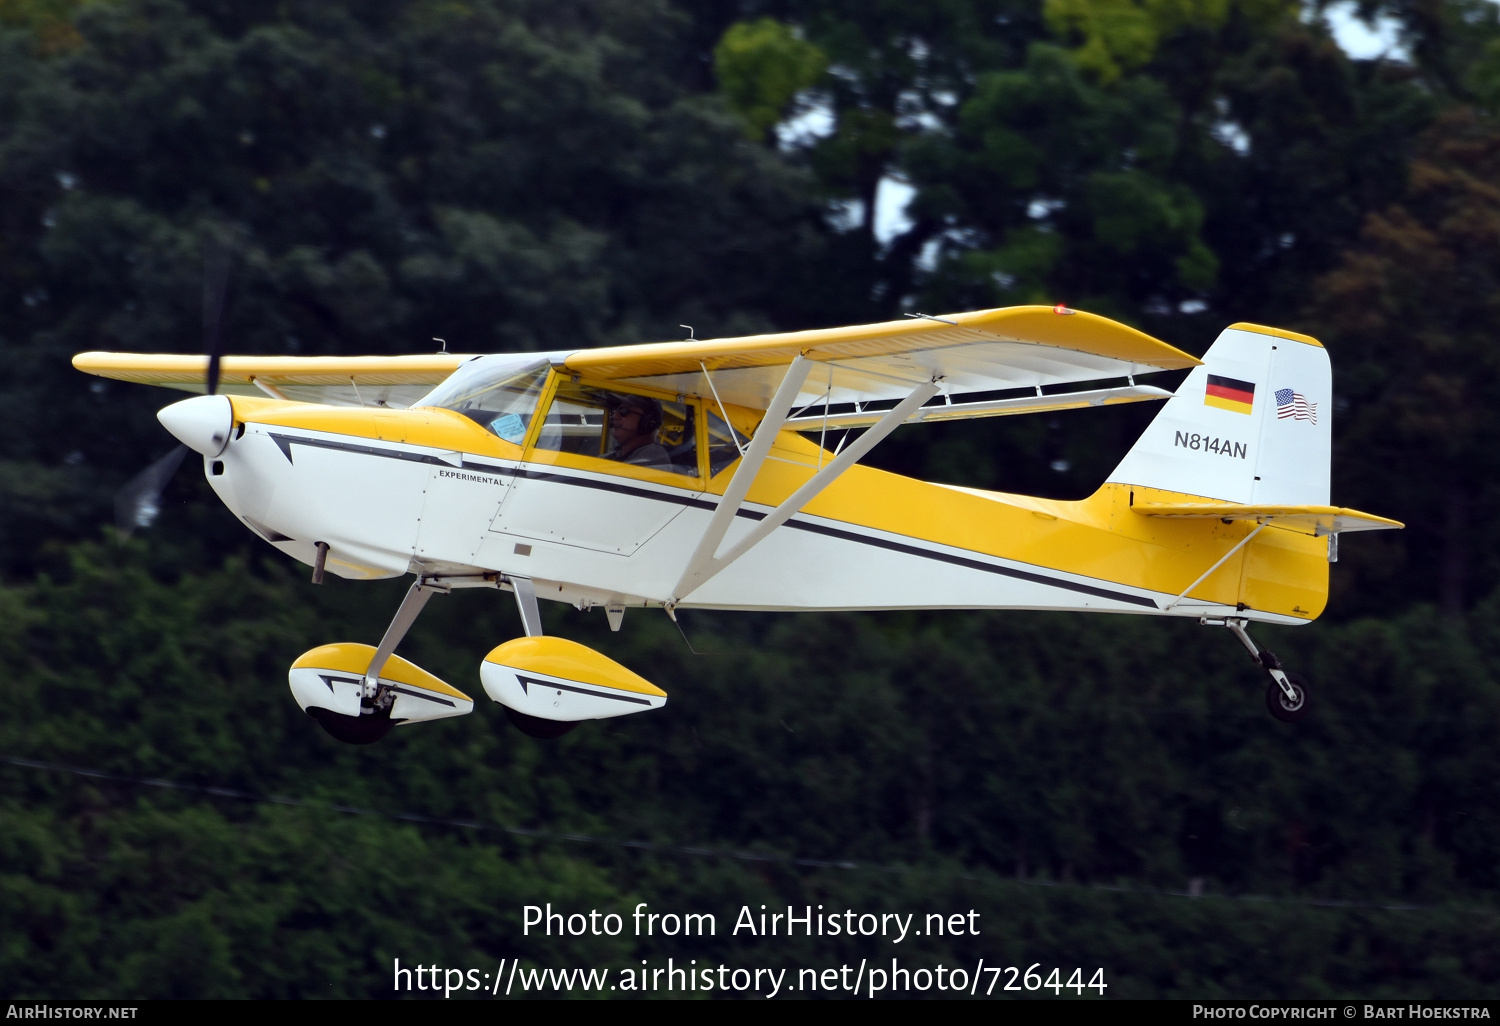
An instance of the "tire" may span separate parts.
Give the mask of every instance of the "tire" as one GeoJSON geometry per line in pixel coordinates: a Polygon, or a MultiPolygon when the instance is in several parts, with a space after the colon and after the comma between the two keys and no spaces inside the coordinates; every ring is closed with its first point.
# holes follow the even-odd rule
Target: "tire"
{"type": "Polygon", "coordinates": [[[1269,680],[1266,692],[1266,701],[1267,709],[1274,718],[1283,722],[1296,722],[1305,716],[1309,703],[1308,683],[1298,674],[1288,672],[1287,677],[1294,690],[1298,692],[1299,700],[1294,706],[1288,704],[1287,697],[1275,679],[1269,680]]]}
{"type": "Polygon", "coordinates": [[[577,721],[560,721],[541,718],[522,713],[507,706],[503,706],[505,714],[512,724],[523,733],[536,739],[552,739],[565,735],[579,725],[577,721]]]}
{"type": "Polygon", "coordinates": [[[371,744],[385,737],[395,725],[388,713],[352,717],[316,707],[310,707],[305,711],[320,724],[326,732],[341,742],[358,745],[371,744]]]}

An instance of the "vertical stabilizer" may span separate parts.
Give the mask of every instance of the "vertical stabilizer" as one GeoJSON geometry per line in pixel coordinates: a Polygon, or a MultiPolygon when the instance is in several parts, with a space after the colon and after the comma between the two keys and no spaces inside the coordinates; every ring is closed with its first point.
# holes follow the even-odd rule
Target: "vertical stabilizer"
{"type": "Polygon", "coordinates": [[[1243,504],[1266,505],[1328,505],[1329,499],[1332,406],[1331,369],[1326,350],[1314,338],[1241,322],[1224,331],[1108,479],[1112,483],[1142,486],[1243,504]]]}

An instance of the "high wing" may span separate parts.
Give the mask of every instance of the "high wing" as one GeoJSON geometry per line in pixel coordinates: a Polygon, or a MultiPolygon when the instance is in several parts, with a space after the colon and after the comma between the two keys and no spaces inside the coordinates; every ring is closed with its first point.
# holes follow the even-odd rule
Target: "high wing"
{"type": "MultiPolygon", "coordinates": [[[[566,367],[583,375],[702,396],[712,391],[723,403],[766,410],[791,360],[800,355],[812,363],[797,402],[863,403],[904,398],[920,385],[937,380],[944,396],[1130,378],[1135,374],[1197,367],[1199,360],[1142,332],[1103,317],[1060,307],[1024,306],[847,327],[716,340],[626,346],[575,352],[563,360],[566,367]]],[[[1067,402],[1070,406],[1165,398],[1166,392],[1132,386],[1067,402]]],[[[965,404],[974,407],[962,416],[987,416],[1023,410],[978,409],[991,404],[965,404]]],[[[926,407],[916,419],[953,419],[932,415],[942,407],[926,407]]],[[[1059,407],[1047,403],[1024,411],[1059,407]]]]}
{"type": "MultiPolygon", "coordinates": [[[[386,406],[403,409],[422,398],[471,356],[442,354],[371,357],[286,357],[226,356],[221,360],[219,392],[234,395],[269,395],[275,398],[340,406],[386,406]]],[[[92,352],[75,355],[72,365],[80,371],[113,379],[172,388],[195,393],[205,392],[207,355],[144,354],[92,352]]]]}
{"type": "Polygon", "coordinates": [[[672,593],[669,609],[741,557],[800,510],[899,425],[913,420],[995,415],[1032,410],[1168,397],[1166,391],[1134,385],[1134,374],[1196,367],[1199,360],[1136,330],[1105,318],[1058,307],[1029,306],[941,316],[922,315],[880,324],[719,340],[655,344],[576,352],[562,360],[564,368],[584,377],[639,385],[765,411],[672,593]],[[854,403],[854,419],[838,426],[867,428],[722,553],[719,548],[782,427],[810,430],[833,416],[828,406],[854,403]],[[1129,382],[1115,389],[1093,389],[1086,398],[1044,395],[1043,387],[1115,378],[1129,382]],[[950,397],[1025,388],[1034,395],[953,404],[950,397]],[[793,405],[822,405],[817,418],[792,415],[793,405]],[[862,404],[893,400],[896,406],[873,413],[862,404]],[[941,394],[942,405],[924,405],[941,394]]]}
{"type": "MultiPolygon", "coordinates": [[[[1042,395],[1041,388],[1198,366],[1197,359],[1141,332],[1103,317],[1059,307],[1029,306],[907,319],[876,324],[715,340],[644,344],[542,355],[579,374],[702,397],[765,411],[792,361],[800,355],[812,366],[797,395],[800,403],[859,404],[854,412],[791,418],[786,424],[797,429],[865,427],[880,419],[885,410],[864,410],[862,404],[903,399],[919,386],[936,381],[944,403],[915,410],[909,422],[948,420],[1168,398],[1164,389],[1134,384],[1042,395]],[[1034,388],[1035,395],[953,404],[952,396],[1034,388]]],[[[220,391],[334,405],[406,407],[417,401],[471,356],[444,354],[373,357],[223,357],[220,391]]],[[[90,352],[74,357],[75,368],[94,375],[202,393],[207,356],[90,352]]]]}

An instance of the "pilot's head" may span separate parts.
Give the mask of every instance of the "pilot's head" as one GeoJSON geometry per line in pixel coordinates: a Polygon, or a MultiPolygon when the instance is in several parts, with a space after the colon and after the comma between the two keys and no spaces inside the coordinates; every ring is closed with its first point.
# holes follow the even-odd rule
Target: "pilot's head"
{"type": "Polygon", "coordinates": [[[624,395],[615,407],[611,419],[611,434],[617,446],[623,449],[632,449],[653,441],[663,419],[660,404],[654,400],[640,395],[624,395]]]}

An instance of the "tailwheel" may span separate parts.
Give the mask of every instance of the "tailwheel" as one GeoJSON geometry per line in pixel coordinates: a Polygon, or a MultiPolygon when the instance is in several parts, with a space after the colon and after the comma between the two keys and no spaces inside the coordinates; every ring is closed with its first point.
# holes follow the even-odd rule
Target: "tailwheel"
{"type": "Polygon", "coordinates": [[[319,722],[326,732],[341,742],[360,745],[374,743],[387,735],[396,723],[391,719],[388,709],[370,715],[349,716],[318,707],[309,707],[306,712],[319,722]]]}
{"type": "Polygon", "coordinates": [[[1282,722],[1296,722],[1304,716],[1308,707],[1308,686],[1304,678],[1294,673],[1285,673],[1286,687],[1273,677],[1268,683],[1266,691],[1266,703],[1268,710],[1273,717],[1282,722]]]}
{"type": "Polygon", "coordinates": [[[1226,626],[1245,647],[1254,661],[1269,677],[1265,695],[1266,708],[1274,718],[1283,722],[1296,722],[1306,714],[1309,696],[1307,681],[1299,675],[1285,671],[1276,655],[1269,650],[1261,648],[1246,632],[1247,619],[1234,617],[1218,618],[1204,616],[1200,618],[1200,624],[1226,626]]]}
{"type": "Polygon", "coordinates": [[[545,719],[520,712],[508,706],[503,706],[505,714],[512,724],[523,733],[531,737],[541,739],[552,739],[565,735],[579,725],[577,721],[562,721],[545,719]]]}

